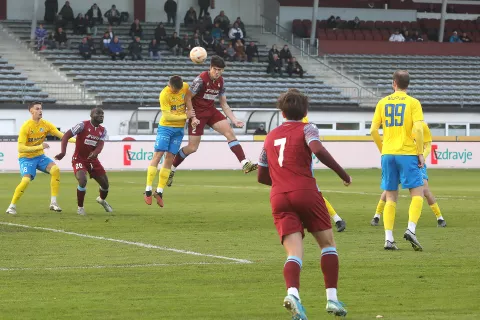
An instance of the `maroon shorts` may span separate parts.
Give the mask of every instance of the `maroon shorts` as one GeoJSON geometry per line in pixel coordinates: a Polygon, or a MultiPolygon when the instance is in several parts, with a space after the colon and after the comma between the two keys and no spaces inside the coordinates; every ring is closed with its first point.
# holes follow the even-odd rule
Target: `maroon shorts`
{"type": "Polygon", "coordinates": [[[329,214],[321,193],[315,190],[298,190],[286,193],[280,193],[272,196],[270,200],[273,214],[274,222],[282,243],[284,236],[298,232],[301,232],[304,238],[304,227],[309,233],[327,230],[332,228],[329,214]]]}
{"type": "Polygon", "coordinates": [[[204,129],[205,125],[207,125],[211,127],[216,123],[220,121],[225,120],[226,118],[221,112],[216,109],[212,109],[214,110],[209,114],[198,117],[197,118],[200,122],[194,129],[191,125],[191,122],[189,122],[188,129],[188,133],[189,135],[198,136],[202,136],[204,133],[204,129]]]}
{"type": "Polygon", "coordinates": [[[92,160],[86,160],[80,159],[76,158],[78,159],[72,160],[72,166],[75,174],[75,176],[78,171],[86,171],[90,174],[90,178],[94,178],[102,176],[106,174],[106,172],[104,168],[98,159],[92,160]]]}

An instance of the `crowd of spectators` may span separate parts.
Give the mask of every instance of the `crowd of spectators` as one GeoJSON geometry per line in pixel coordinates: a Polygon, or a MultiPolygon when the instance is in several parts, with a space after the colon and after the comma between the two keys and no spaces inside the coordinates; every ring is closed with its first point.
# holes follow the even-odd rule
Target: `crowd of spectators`
{"type": "Polygon", "coordinates": [[[300,64],[292,54],[287,44],[279,51],[275,43],[269,51],[268,56],[268,62],[267,73],[273,76],[283,76],[285,71],[291,78],[294,74],[302,78],[304,74],[304,70],[300,64]]]}

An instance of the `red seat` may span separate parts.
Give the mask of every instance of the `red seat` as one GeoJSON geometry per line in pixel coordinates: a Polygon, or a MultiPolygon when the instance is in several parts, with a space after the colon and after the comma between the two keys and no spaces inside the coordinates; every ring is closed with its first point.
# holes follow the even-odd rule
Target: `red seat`
{"type": "Polygon", "coordinates": [[[346,40],[355,40],[355,38],[353,33],[345,33],[346,40]]]}
{"type": "Polygon", "coordinates": [[[366,27],[364,28],[371,29],[375,29],[375,22],[373,21],[366,21],[364,25],[366,27]]]}
{"type": "Polygon", "coordinates": [[[335,32],[329,30],[329,32],[328,30],[326,34],[327,36],[327,40],[336,40],[336,36],[335,32]]]}
{"type": "Polygon", "coordinates": [[[412,30],[418,30],[419,28],[419,23],[416,21],[412,22],[410,24],[412,30]]]}
{"type": "Polygon", "coordinates": [[[393,22],[391,21],[385,21],[384,24],[384,28],[390,30],[394,29],[393,24],[393,22]]]}
{"type": "Polygon", "coordinates": [[[375,21],[375,28],[378,29],[384,29],[384,22],[382,21],[375,21]]]}
{"type": "Polygon", "coordinates": [[[365,40],[369,41],[373,41],[374,39],[374,38],[372,34],[365,34],[364,37],[365,40]]]}
{"type": "Polygon", "coordinates": [[[336,39],[339,40],[346,40],[346,37],[344,33],[337,33],[337,35],[336,39]]]}
{"type": "MultiPolygon", "coordinates": [[[[374,42],[375,41],[383,41],[383,38],[381,33],[377,31],[378,32],[372,32],[374,42]]],[[[375,29],[374,31],[376,31],[375,29]]]]}
{"type": "Polygon", "coordinates": [[[402,27],[402,22],[400,21],[394,21],[392,24],[393,29],[401,29],[402,27]]]}
{"type": "Polygon", "coordinates": [[[357,40],[361,41],[365,40],[365,38],[363,34],[361,33],[355,33],[354,35],[354,39],[357,40]]]}

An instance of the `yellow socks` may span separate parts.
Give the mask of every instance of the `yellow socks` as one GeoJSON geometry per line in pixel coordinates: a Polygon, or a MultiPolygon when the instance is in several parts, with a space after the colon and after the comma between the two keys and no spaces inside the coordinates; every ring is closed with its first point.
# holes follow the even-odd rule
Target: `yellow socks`
{"type": "Polygon", "coordinates": [[[50,183],[51,189],[52,202],[55,202],[59,192],[60,182],[60,171],[57,165],[55,165],[50,169],[51,181],[50,183]]]}
{"type": "Polygon", "coordinates": [[[384,211],[384,207],[385,209],[386,202],[382,200],[379,200],[378,204],[377,205],[376,211],[375,213],[379,215],[381,215],[384,211]]]}
{"type": "Polygon", "coordinates": [[[411,202],[409,209],[409,217],[408,228],[411,232],[415,233],[416,226],[421,215],[423,204],[423,197],[419,196],[413,196],[411,202]]]}
{"type": "Polygon", "coordinates": [[[162,167],[159,173],[159,180],[157,188],[157,192],[160,193],[162,193],[164,188],[165,187],[169,176],[171,171],[172,170],[168,169],[162,167]]]}
{"type": "Polygon", "coordinates": [[[387,201],[385,205],[383,213],[383,217],[385,233],[386,240],[393,242],[393,231],[395,219],[396,209],[396,203],[392,201],[387,201]]]}
{"type": "Polygon", "coordinates": [[[16,203],[20,198],[21,197],[28,186],[31,180],[29,177],[22,177],[22,179],[20,183],[16,188],[11,202],[12,205],[15,205],[16,203]]]}
{"type": "Polygon", "coordinates": [[[326,198],[323,197],[325,203],[329,214],[330,216],[335,222],[342,221],[341,217],[338,215],[333,207],[326,198]]]}
{"type": "Polygon", "coordinates": [[[145,190],[150,191],[152,190],[153,181],[155,178],[157,172],[157,168],[153,166],[149,166],[147,170],[147,181],[146,185],[147,189],[145,190]]]}
{"type": "Polygon", "coordinates": [[[441,212],[441,211],[437,203],[435,203],[431,205],[430,206],[431,209],[435,215],[437,219],[438,221],[438,219],[442,219],[443,218],[441,212]]]}

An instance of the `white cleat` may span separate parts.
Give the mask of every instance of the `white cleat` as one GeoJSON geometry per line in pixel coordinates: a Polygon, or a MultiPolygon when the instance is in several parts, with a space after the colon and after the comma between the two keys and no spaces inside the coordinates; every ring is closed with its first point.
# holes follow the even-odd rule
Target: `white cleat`
{"type": "Polygon", "coordinates": [[[16,207],[14,206],[9,206],[7,210],[6,211],[7,214],[15,215],[17,214],[16,209],[16,207]]]}
{"type": "Polygon", "coordinates": [[[56,202],[52,202],[50,205],[49,209],[52,211],[59,212],[63,211],[62,210],[58,205],[56,202]]]}
{"type": "Polygon", "coordinates": [[[82,207],[78,207],[77,212],[77,214],[82,216],[86,216],[86,213],[84,208],[82,207]]]}
{"type": "Polygon", "coordinates": [[[108,204],[109,203],[105,201],[107,200],[102,199],[99,197],[97,197],[96,200],[100,205],[102,205],[106,212],[113,212],[113,208],[108,204]]]}

